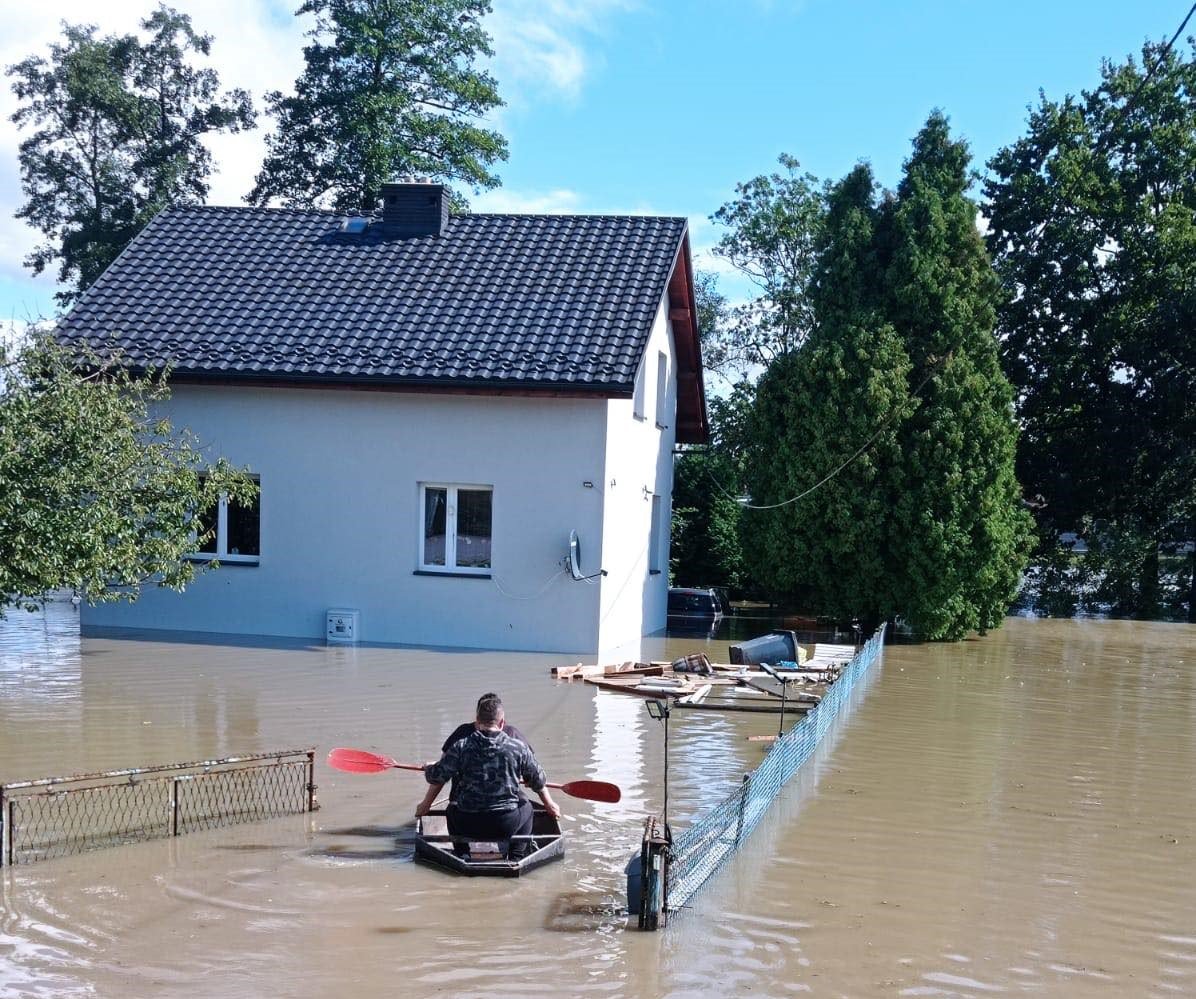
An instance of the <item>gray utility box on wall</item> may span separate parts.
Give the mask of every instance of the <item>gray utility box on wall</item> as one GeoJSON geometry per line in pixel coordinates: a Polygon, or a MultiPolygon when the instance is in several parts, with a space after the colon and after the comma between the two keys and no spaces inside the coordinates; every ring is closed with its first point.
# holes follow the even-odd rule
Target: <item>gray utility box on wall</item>
{"type": "Polygon", "coordinates": [[[329,609],[326,613],[326,640],[330,643],[354,643],[358,641],[359,631],[359,611],[346,609],[329,609]]]}

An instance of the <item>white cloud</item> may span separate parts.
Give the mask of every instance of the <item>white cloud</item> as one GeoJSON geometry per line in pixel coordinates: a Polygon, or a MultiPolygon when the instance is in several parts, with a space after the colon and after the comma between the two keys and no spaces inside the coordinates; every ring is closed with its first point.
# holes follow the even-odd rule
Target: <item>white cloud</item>
{"type": "Polygon", "coordinates": [[[595,36],[601,36],[612,15],[634,8],[633,0],[495,0],[487,26],[492,36],[495,53],[494,68],[504,99],[516,106],[532,99],[551,95],[575,100],[598,57],[589,44],[595,36]]]}
{"type": "Polygon", "coordinates": [[[581,198],[577,192],[567,189],[557,189],[544,192],[529,192],[500,188],[483,192],[471,199],[471,210],[484,213],[545,214],[568,214],[578,212],[581,198]]]}

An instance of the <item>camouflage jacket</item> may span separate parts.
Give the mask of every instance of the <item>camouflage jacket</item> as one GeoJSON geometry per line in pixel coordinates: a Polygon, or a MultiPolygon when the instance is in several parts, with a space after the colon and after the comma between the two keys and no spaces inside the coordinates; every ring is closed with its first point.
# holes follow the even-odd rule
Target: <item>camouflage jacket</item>
{"type": "Polygon", "coordinates": [[[484,732],[476,730],[454,742],[438,762],[424,770],[428,784],[441,784],[454,780],[454,797],[458,807],[465,812],[504,812],[518,807],[521,799],[520,781],[524,782],[534,791],[542,790],[546,781],[545,774],[528,746],[503,732],[484,732]]]}

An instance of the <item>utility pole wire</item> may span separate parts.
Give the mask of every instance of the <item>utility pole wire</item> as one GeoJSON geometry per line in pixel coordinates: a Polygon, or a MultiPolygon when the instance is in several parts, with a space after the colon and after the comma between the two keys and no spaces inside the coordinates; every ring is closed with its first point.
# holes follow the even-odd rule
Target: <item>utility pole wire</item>
{"type": "MultiPolygon", "coordinates": [[[[812,493],[841,472],[868,449],[886,427],[898,414],[902,407],[897,407],[886,418],[864,444],[848,458],[816,483],[796,496],[775,504],[759,505],[744,502],[728,493],[707,469],[707,476],[723,495],[747,509],[764,510],[781,508],[799,501],[812,493]]],[[[1194,2],[1184,19],[1164,47],[1159,59],[1148,69],[1137,87],[1127,100],[1116,123],[1119,128],[1152,77],[1165,60],[1196,11],[1194,2]]],[[[916,402],[922,389],[937,372],[933,369],[914,391],[913,396],[916,402]]],[[[948,354],[940,364],[944,364],[952,355],[948,354]]],[[[1102,143],[1098,143],[1097,150],[1101,150],[1102,143]]]]}
{"type": "Polygon", "coordinates": [[[1107,132],[1104,139],[1096,145],[1094,152],[1103,152],[1104,143],[1123,123],[1152,77],[1166,59],[1174,45],[1196,12],[1196,3],[1193,4],[1184,19],[1164,47],[1160,56],[1155,62],[1145,73],[1138,86],[1128,98],[1113,127],[1107,132]]]}
{"type": "MultiPolygon", "coordinates": [[[[904,407],[898,406],[891,411],[865,443],[848,458],[816,483],[801,493],[784,501],[775,504],[759,505],[743,502],[727,493],[707,469],[706,474],[723,495],[736,502],[745,509],[760,510],[776,509],[795,503],[813,492],[837,475],[867,450],[904,407]]],[[[946,363],[953,354],[949,353],[936,364],[912,393],[912,402],[922,402],[918,395],[931,379],[946,363]]]]}

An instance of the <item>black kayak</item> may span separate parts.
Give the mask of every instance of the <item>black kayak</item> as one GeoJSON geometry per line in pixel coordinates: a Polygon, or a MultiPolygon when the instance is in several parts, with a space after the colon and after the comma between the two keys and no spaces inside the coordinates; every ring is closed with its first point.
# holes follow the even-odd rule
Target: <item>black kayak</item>
{"type": "Polygon", "coordinates": [[[507,852],[509,843],[517,847],[521,845],[518,839],[510,841],[469,841],[469,856],[460,856],[454,852],[453,838],[448,835],[447,821],[444,810],[434,810],[416,820],[415,859],[466,876],[517,877],[553,861],[563,858],[565,850],[559,821],[548,814],[539,803],[533,803],[534,813],[532,832],[522,843],[524,855],[519,859],[508,859],[507,852]]]}

